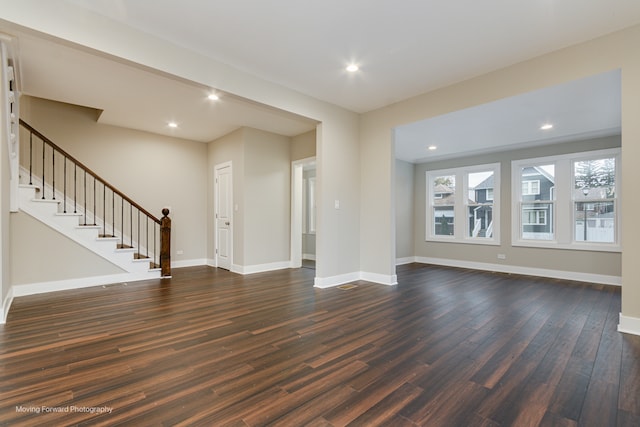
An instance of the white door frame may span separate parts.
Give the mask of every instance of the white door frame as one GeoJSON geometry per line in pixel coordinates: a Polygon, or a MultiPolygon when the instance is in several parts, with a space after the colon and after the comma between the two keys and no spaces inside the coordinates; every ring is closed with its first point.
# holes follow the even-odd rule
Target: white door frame
{"type": "Polygon", "coordinates": [[[214,267],[218,267],[218,254],[219,250],[218,243],[218,226],[217,222],[219,209],[219,199],[218,178],[220,170],[228,167],[230,175],[230,201],[229,214],[230,218],[229,233],[230,240],[229,241],[229,262],[230,264],[229,269],[231,272],[233,265],[233,214],[234,210],[233,197],[233,178],[232,161],[222,163],[214,165],[214,195],[213,193],[214,201],[214,215],[213,219],[214,227],[214,267]]]}
{"type": "Polygon", "coordinates": [[[291,268],[300,268],[302,265],[302,235],[303,213],[303,170],[304,166],[316,161],[316,157],[311,157],[294,161],[293,160],[291,170],[291,220],[290,263],[291,268]]]}

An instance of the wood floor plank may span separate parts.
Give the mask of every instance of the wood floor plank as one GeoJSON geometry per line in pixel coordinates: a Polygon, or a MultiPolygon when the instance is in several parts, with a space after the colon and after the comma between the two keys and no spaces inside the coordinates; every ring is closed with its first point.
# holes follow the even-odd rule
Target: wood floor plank
{"type": "Polygon", "coordinates": [[[582,283],[415,264],[397,267],[398,285],[392,287],[357,281],[351,290],[313,288],[314,269],[292,269],[242,276],[210,267],[175,268],[172,278],[111,285],[15,298],[5,325],[0,325],[0,425],[23,426],[45,425],[278,426],[473,426],[492,427],[512,425],[568,426],[589,425],[638,426],[640,418],[640,338],[616,332],[620,306],[620,288],[582,283]],[[109,407],[112,412],[101,414],[71,409],[109,407]]]}

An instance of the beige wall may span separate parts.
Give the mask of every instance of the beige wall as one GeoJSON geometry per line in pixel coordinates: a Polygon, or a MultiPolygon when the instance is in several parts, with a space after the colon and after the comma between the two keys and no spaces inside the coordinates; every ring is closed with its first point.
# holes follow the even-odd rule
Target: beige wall
{"type": "Polygon", "coordinates": [[[10,250],[12,255],[11,264],[11,285],[30,284],[125,273],[122,269],[116,266],[25,213],[19,212],[11,215],[11,233],[10,250]]]}
{"type": "Polygon", "coordinates": [[[160,219],[163,207],[171,207],[172,231],[172,263],[194,263],[201,264],[206,257],[205,231],[206,227],[206,209],[207,145],[199,142],[169,137],[96,123],[96,110],[25,96],[21,96],[21,116],[28,123],[106,180],[160,219]],[[178,256],[177,250],[184,253],[178,256]]]}
{"type": "Polygon", "coordinates": [[[214,188],[215,166],[230,162],[232,166],[232,184],[233,204],[239,208],[234,208],[232,221],[233,247],[232,264],[245,265],[244,254],[244,219],[245,205],[241,196],[244,192],[244,129],[241,128],[208,144],[208,168],[207,191],[207,251],[209,263],[213,265],[215,261],[215,230],[213,221],[215,212],[214,197],[214,188]]]}
{"type": "Polygon", "coordinates": [[[640,119],[640,61],[640,57],[637,53],[640,42],[640,25],[629,29],[548,54],[398,103],[363,115],[361,122],[361,150],[363,170],[363,215],[367,216],[361,235],[361,257],[368,262],[385,259],[384,255],[396,244],[392,232],[385,231],[387,224],[392,224],[387,207],[394,198],[390,184],[394,176],[391,163],[393,129],[397,126],[557,84],[616,69],[622,69],[622,226],[624,230],[622,262],[622,311],[624,315],[640,319],[640,282],[633,266],[640,254],[640,225],[628,212],[640,211],[640,200],[635,193],[635,183],[640,182],[640,169],[629,163],[640,157],[640,119]]]}
{"type": "MultiPolygon", "coordinates": [[[[11,284],[10,279],[10,262],[12,258],[9,248],[10,230],[10,207],[9,203],[10,185],[9,157],[6,130],[8,124],[6,120],[5,102],[1,101],[0,104],[0,208],[0,309],[0,322],[4,322],[4,316],[5,304],[8,304],[7,298],[11,284]]],[[[0,100],[4,100],[6,95],[3,92],[4,85],[0,84],[0,100]]],[[[2,67],[0,67],[0,81],[4,81],[5,77],[2,72],[2,67]]]]}
{"type": "Polygon", "coordinates": [[[316,156],[316,131],[315,130],[299,135],[295,136],[291,138],[291,162],[304,159],[314,157],[316,156]]]}
{"type": "Polygon", "coordinates": [[[415,197],[414,190],[415,187],[414,182],[415,168],[414,164],[396,159],[395,176],[396,240],[396,257],[399,259],[415,256],[414,242],[416,234],[414,230],[414,201],[415,197]]]}
{"type": "Polygon", "coordinates": [[[416,165],[415,170],[415,219],[414,224],[415,246],[415,255],[419,257],[442,258],[452,260],[514,266],[620,277],[621,273],[621,254],[614,252],[599,252],[575,250],[563,250],[520,247],[511,247],[511,160],[534,158],[616,147],[620,147],[620,136],[579,141],[533,148],[501,152],[416,165]],[[500,205],[501,212],[500,221],[500,245],[481,245],[425,241],[426,229],[425,217],[426,201],[426,171],[454,168],[488,163],[501,163],[500,180],[501,184],[500,205]],[[498,253],[506,255],[506,260],[497,260],[498,253]]]}
{"type": "Polygon", "coordinates": [[[290,261],[290,241],[291,161],[290,157],[291,143],[290,138],[245,127],[245,181],[244,202],[246,207],[245,216],[245,261],[247,265],[256,265],[290,261]]]}
{"type": "MultiPolygon", "coordinates": [[[[291,138],[284,136],[249,128],[242,128],[209,144],[209,202],[210,210],[207,218],[214,218],[213,189],[213,178],[216,165],[227,162],[232,162],[233,180],[233,204],[238,207],[233,211],[233,264],[241,268],[266,264],[290,261],[290,224],[291,138]]],[[[214,230],[210,229],[208,243],[210,260],[215,257],[214,230]]]]}

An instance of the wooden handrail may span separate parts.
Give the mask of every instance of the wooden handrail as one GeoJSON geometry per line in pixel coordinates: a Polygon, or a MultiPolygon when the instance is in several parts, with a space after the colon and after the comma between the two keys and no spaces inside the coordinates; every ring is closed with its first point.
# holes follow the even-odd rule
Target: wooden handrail
{"type": "Polygon", "coordinates": [[[101,182],[106,187],[125,200],[141,212],[146,215],[158,224],[161,224],[161,220],[156,217],[130,198],[102,178],[81,162],[54,143],[48,138],[21,119],[19,119],[20,124],[30,131],[32,133],[45,142],[50,145],[57,151],[79,167],[83,169],[95,179],[101,182]]]}

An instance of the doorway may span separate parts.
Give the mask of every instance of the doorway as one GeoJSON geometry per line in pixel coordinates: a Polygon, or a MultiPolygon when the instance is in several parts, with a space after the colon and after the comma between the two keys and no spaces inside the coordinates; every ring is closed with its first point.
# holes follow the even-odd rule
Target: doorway
{"type": "Polygon", "coordinates": [[[315,269],[316,253],[316,164],[315,157],[312,157],[292,162],[292,180],[291,247],[291,268],[310,268],[315,269]]]}

